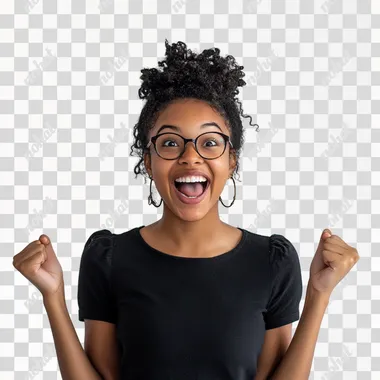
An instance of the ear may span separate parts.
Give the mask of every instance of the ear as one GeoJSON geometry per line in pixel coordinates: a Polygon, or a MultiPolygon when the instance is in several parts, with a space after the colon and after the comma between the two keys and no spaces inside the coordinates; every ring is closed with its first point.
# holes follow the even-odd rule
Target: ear
{"type": "Polygon", "coordinates": [[[145,152],[143,156],[144,164],[147,172],[150,177],[152,177],[151,162],[151,157],[150,152],[145,152]]]}
{"type": "Polygon", "coordinates": [[[234,149],[230,149],[229,158],[229,172],[230,178],[235,170],[237,162],[236,154],[236,150],[234,149]]]}

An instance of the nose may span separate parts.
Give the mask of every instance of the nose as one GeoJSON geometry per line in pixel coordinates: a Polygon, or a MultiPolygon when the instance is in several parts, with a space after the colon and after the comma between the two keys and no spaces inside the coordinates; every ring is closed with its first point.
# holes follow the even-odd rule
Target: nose
{"type": "Polygon", "coordinates": [[[183,153],[179,158],[179,162],[199,162],[203,161],[203,159],[198,153],[195,148],[195,146],[193,142],[187,142],[186,146],[185,144],[185,149],[183,153]]]}

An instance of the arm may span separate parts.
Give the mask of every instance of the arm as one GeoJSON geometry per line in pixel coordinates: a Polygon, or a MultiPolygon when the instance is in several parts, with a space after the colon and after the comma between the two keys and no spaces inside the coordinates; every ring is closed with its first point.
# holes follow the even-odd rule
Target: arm
{"type": "Polygon", "coordinates": [[[337,235],[332,235],[330,229],[324,229],[321,235],[320,241],[310,267],[310,277],[307,288],[304,308],[297,328],[289,347],[275,371],[273,375],[269,380],[308,380],[315,348],[322,320],[329,302],[330,296],[334,288],[357,262],[360,257],[356,249],[350,246],[346,243],[337,235]]]}
{"type": "Polygon", "coordinates": [[[293,338],[287,350],[280,363],[277,367],[273,375],[269,380],[284,380],[288,379],[299,380],[308,380],[311,368],[315,347],[317,341],[318,335],[323,317],[330,299],[315,291],[309,281],[307,289],[304,307],[301,317],[293,338]]]}
{"type": "Polygon", "coordinates": [[[43,302],[47,312],[52,331],[60,369],[63,380],[101,380],[103,379],[95,369],[84,351],[76,333],[68,312],[65,301],[63,289],[60,293],[53,296],[43,298],[43,302]]]}
{"type": "Polygon", "coordinates": [[[105,380],[115,380],[119,378],[120,364],[120,356],[117,344],[116,328],[116,324],[103,321],[95,320],[85,319],[85,328],[84,349],[91,362],[102,375],[105,380]]]}
{"type": "Polygon", "coordinates": [[[258,359],[256,376],[255,376],[254,380],[267,380],[277,367],[281,361],[287,350],[291,342],[292,336],[292,322],[283,326],[276,328],[270,329],[266,331],[262,348],[261,352],[258,359]]]}

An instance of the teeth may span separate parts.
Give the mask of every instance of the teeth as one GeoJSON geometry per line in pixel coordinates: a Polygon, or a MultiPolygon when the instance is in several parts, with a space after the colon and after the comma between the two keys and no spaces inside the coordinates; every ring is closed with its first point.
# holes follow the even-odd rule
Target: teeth
{"type": "Polygon", "coordinates": [[[191,198],[198,198],[195,196],[188,196],[182,193],[185,197],[193,199],[191,198]]]}
{"type": "Polygon", "coordinates": [[[207,180],[208,179],[202,176],[187,176],[185,177],[181,177],[176,179],[175,182],[185,182],[189,183],[200,182],[206,182],[207,180]]]}

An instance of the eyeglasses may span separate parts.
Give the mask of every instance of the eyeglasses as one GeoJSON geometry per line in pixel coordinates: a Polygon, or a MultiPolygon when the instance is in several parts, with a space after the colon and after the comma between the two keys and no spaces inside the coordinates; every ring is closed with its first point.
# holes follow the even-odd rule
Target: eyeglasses
{"type": "Polygon", "coordinates": [[[179,158],[184,153],[187,142],[193,142],[197,152],[202,158],[210,160],[211,159],[215,159],[221,156],[224,152],[226,148],[227,142],[233,147],[229,136],[219,132],[207,132],[200,135],[194,139],[188,139],[178,134],[169,132],[167,133],[163,133],[152,137],[146,148],[148,150],[152,143],[153,144],[156,152],[161,158],[168,160],[174,160],[179,158]]]}

